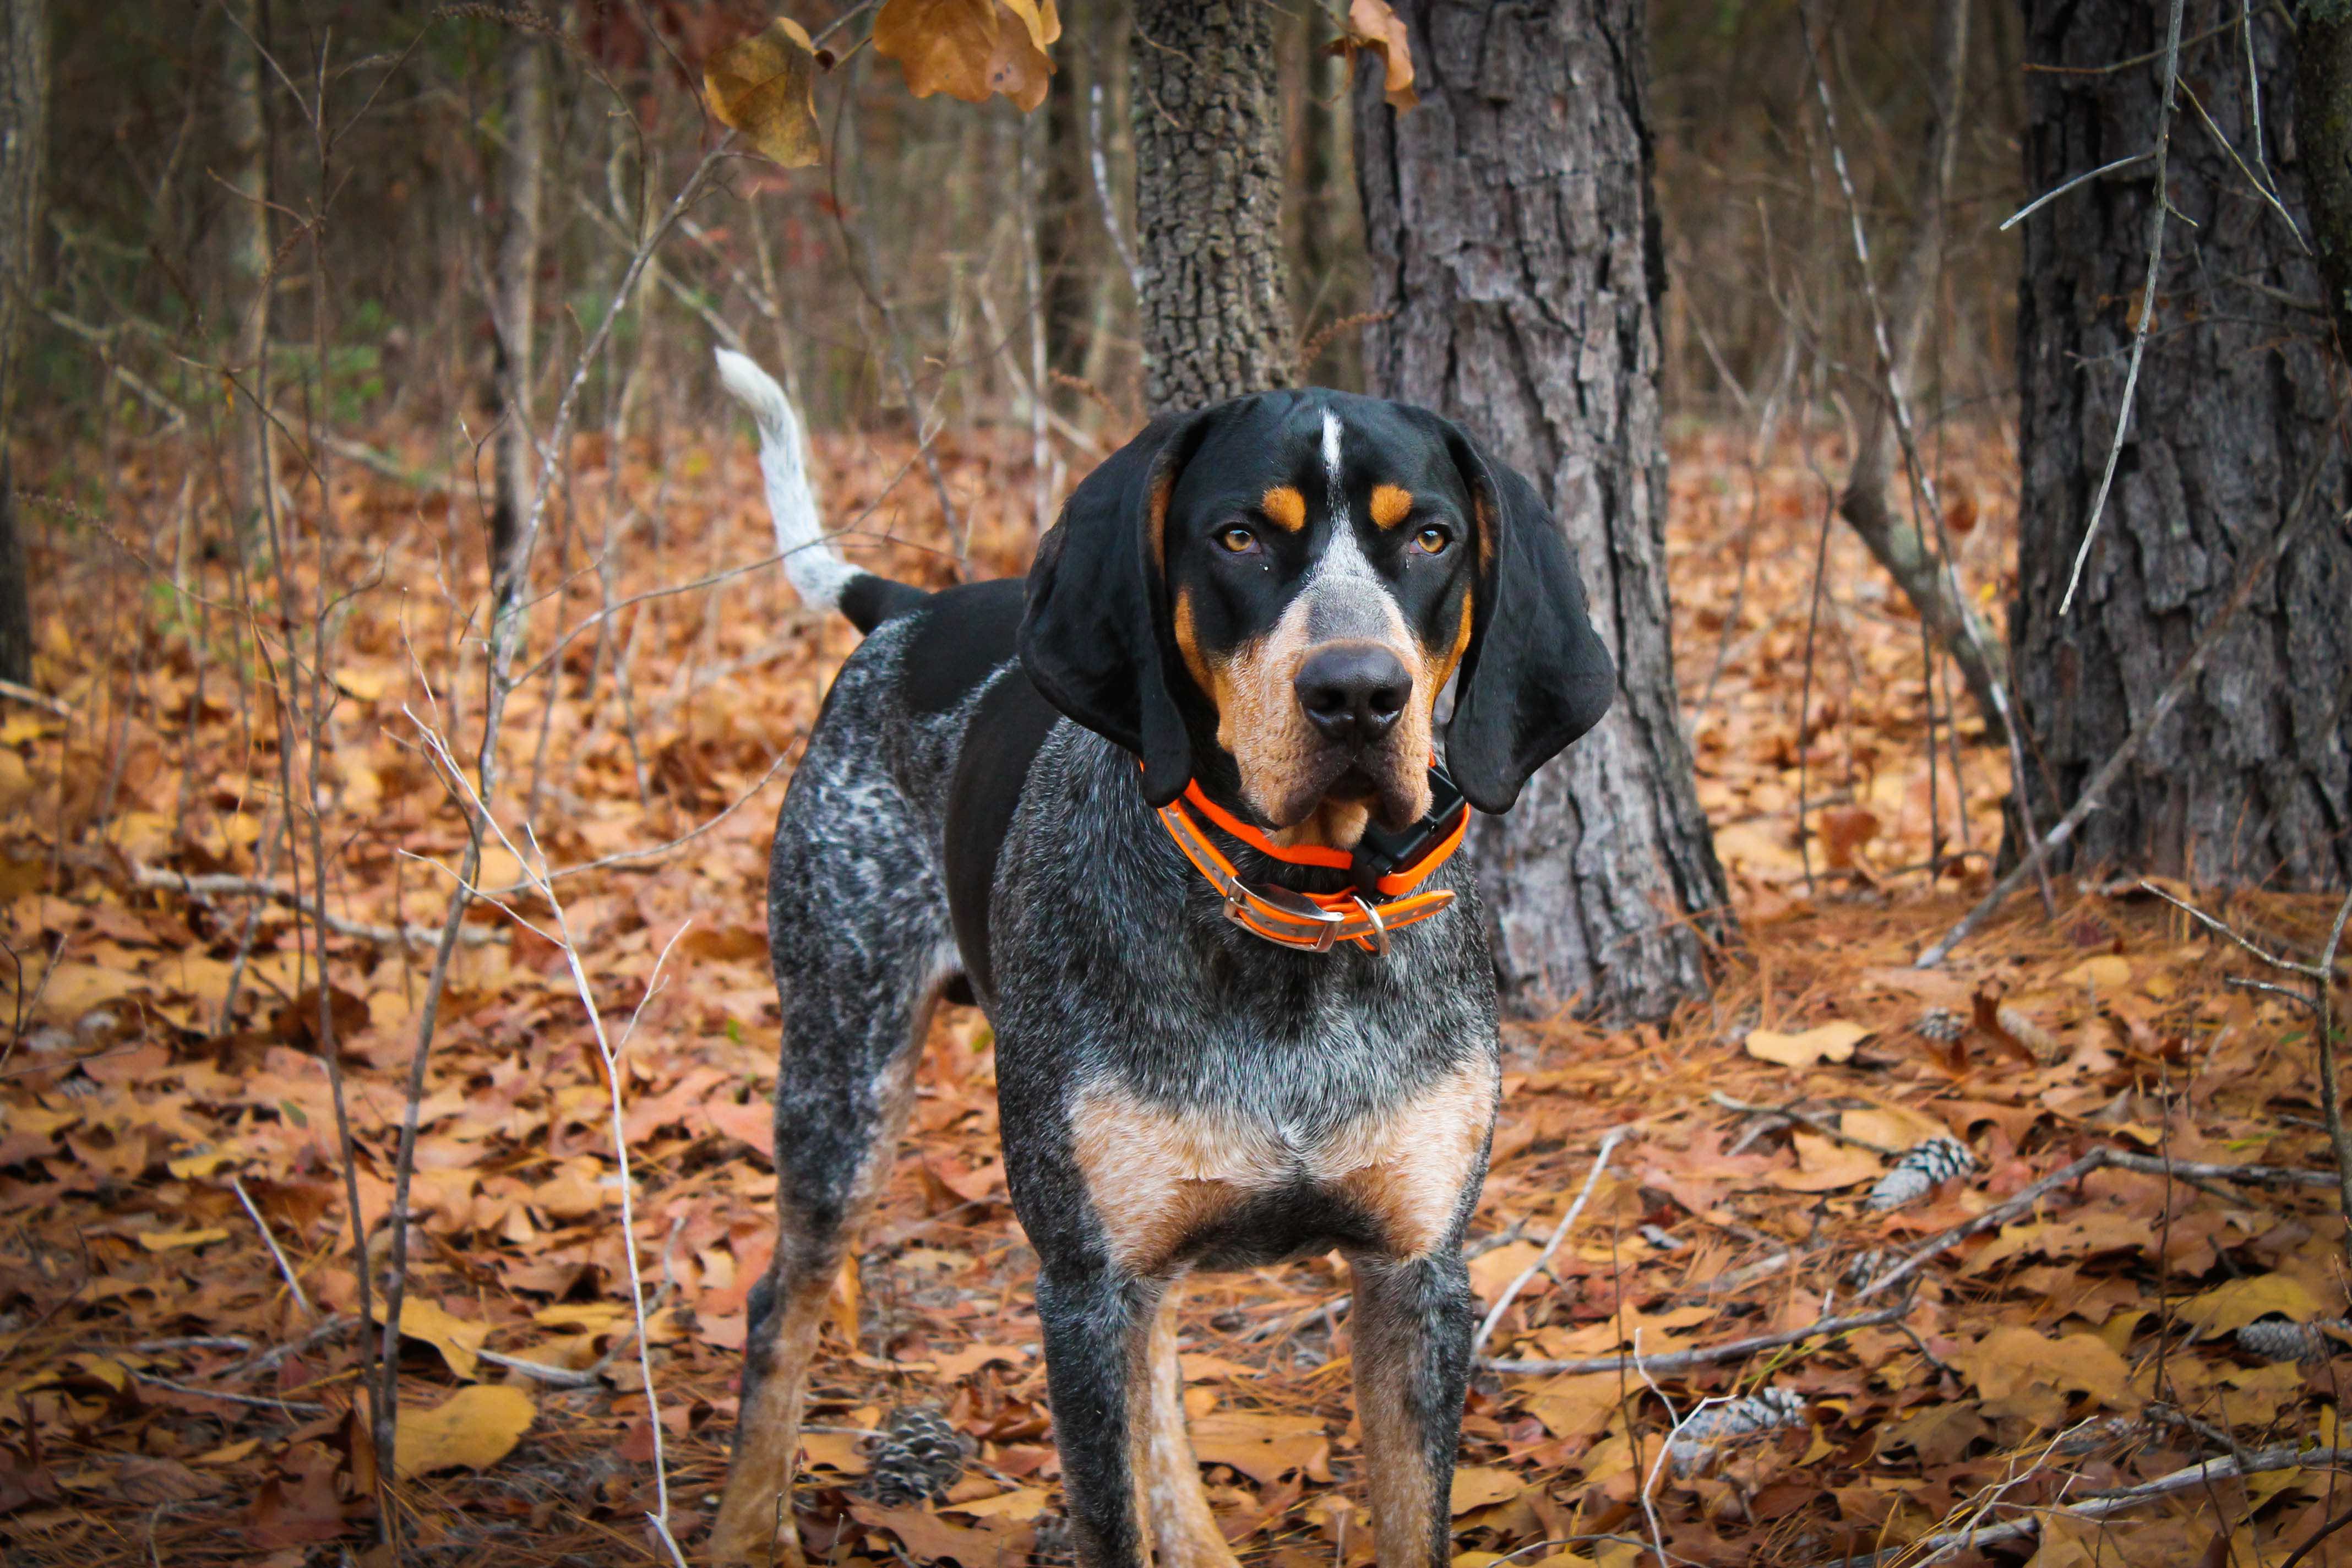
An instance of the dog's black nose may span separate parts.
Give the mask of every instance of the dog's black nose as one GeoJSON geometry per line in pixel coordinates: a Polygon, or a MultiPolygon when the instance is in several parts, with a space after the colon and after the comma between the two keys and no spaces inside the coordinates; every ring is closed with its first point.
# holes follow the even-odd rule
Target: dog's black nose
{"type": "Polygon", "coordinates": [[[1306,714],[1318,731],[1334,742],[1359,746],[1377,740],[1393,726],[1411,694],[1411,678],[1399,658],[1386,648],[1369,643],[1348,643],[1330,646],[1309,655],[1293,683],[1306,714]]]}

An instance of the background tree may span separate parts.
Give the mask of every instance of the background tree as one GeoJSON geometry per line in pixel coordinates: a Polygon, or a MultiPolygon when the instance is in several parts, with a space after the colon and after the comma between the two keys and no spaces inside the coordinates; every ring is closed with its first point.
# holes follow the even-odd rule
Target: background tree
{"type": "Polygon", "coordinates": [[[1459,420],[1538,484],[1572,542],[1590,592],[1595,623],[1619,663],[1619,698],[1601,727],[1537,774],[1509,818],[1480,822],[1475,846],[1507,994],[1519,1011],[1540,1011],[1575,995],[1620,1016],[1657,1016],[1706,989],[1702,932],[1728,930],[1727,903],[1677,709],[1667,614],[1658,307],[1665,280],[1652,192],[1643,0],[1580,0],[1542,8],[1412,0],[1396,7],[1408,23],[1421,108],[1399,114],[1381,104],[1380,72],[1367,70],[1357,89],[1358,157],[1375,307],[1395,314],[1366,329],[1369,390],[1430,406],[1459,420]]]}
{"type": "Polygon", "coordinates": [[[49,47],[47,0],[6,0],[0,6],[0,678],[24,685],[30,682],[33,634],[26,556],[17,521],[11,447],[18,375],[20,321],[30,298],[40,226],[48,110],[49,47]]]}
{"type": "Polygon", "coordinates": [[[1134,0],[1132,129],[1135,142],[1137,237],[1146,402],[1150,412],[1198,406],[1293,381],[1296,355],[1287,262],[1283,245],[1283,121],[1274,45],[1274,9],[1253,0],[1134,0]]]}
{"type": "Polygon", "coordinates": [[[2046,204],[2026,220],[2018,328],[2021,479],[2018,595],[2010,634],[2042,820],[2072,805],[2220,611],[2243,571],[2303,504],[2324,509],[2326,520],[2255,593],[2198,682],[2082,827],[2077,862],[2213,882],[2340,884],[2352,875],[2352,537],[2339,518],[2348,492],[2333,357],[2319,273],[2297,228],[2305,209],[2292,132],[2298,113],[2292,29],[2270,9],[2252,12],[2248,38],[2237,6],[2213,0],[2184,8],[2179,100],[2167,121],[2166,11],[2121,0],[2032,0],[2026,8],[2029,85],[2024,179],[2035,193],[2135,153],[2154,155],[2046,204]],[[2114,477],[2072,607],[2063,608],[2116,431],[2137,329],[2147,340],[2114,477]],[[2140,318],[2152,245],[2161,230],[2153,311],[2140,318]]]}

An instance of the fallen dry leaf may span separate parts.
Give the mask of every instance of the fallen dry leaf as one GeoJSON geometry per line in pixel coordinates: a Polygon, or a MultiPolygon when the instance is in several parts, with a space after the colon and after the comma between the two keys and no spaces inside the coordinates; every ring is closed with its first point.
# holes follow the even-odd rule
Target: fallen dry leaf
{"type": "Polygon", "coordinates": [[[1760,1028],[1749,1031],[1744,1045],[1750,1057],[1792,1068],[1811,1068],[1825,1062],[1842,1063],[1851,1059],[1857,1043],[1869,1036],[1871,1030],[1849,1020],[1835,1020],[1793,1035],[1760,1028]]]}
{"type": "Polygon", "coordinates": [[[512,1384],[474,1384],[462,1389],[436,1407],[422,1412],[403,1408],[396,1421],[395,1466],[402,1479],[449,1468],[486,1468],[509,1455],[535,1419],[536,1410],[529,1395],[512,1384]]]}

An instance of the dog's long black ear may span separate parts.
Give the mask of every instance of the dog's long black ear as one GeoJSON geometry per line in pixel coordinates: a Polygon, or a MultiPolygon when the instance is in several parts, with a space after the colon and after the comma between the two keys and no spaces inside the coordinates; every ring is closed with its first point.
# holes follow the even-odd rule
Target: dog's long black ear
{"type": "Polygon", "coordinates": [[[1614,696],[1614,662],[1589,620],[1585,589],[1560,528],[1529,480],[1486,454],[1458,428],[1442,420],[1449,449],[1473,497],[1479,558],[1470,643],[1462,664],[1446,746],[1450,772],[1465,795],[1479,810],[1493,814],[1509,810],[1533,772],[1598,722],[1614,696]]]}
{"type": "Polygon", "coordinates": [[[1181,793],[1192,775],[1192,760],[1186,729],[1166,681],[1162,651],[1171,639],[1164,568],[1166,510],[1176,480],[1206,431],[1206,415],[1164,415],[1091,473],[1071,494],[1055,523],[1040,543],[1030,574],[1018,648],[1026,671],[1040,690],[1062,713],[1142,758],[1144,794],[1154,806],[1163,805],[1181,793]]]}

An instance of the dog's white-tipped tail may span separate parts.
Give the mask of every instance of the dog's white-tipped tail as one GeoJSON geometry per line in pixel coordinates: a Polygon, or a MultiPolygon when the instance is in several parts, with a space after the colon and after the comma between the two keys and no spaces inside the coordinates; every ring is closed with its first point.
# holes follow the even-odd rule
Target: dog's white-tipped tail
{"type": "Polygon", "coordinates": [[[845,587],[862,572],[844,559],[823,531],[809,472],[802,423],[781,385],[751,358],[720,346],[714,351],[722,384],[753,416],[760,432],[760,456],[777,548],[789,579],[804,604],[814,608],[838,608],[845,587]]]}

